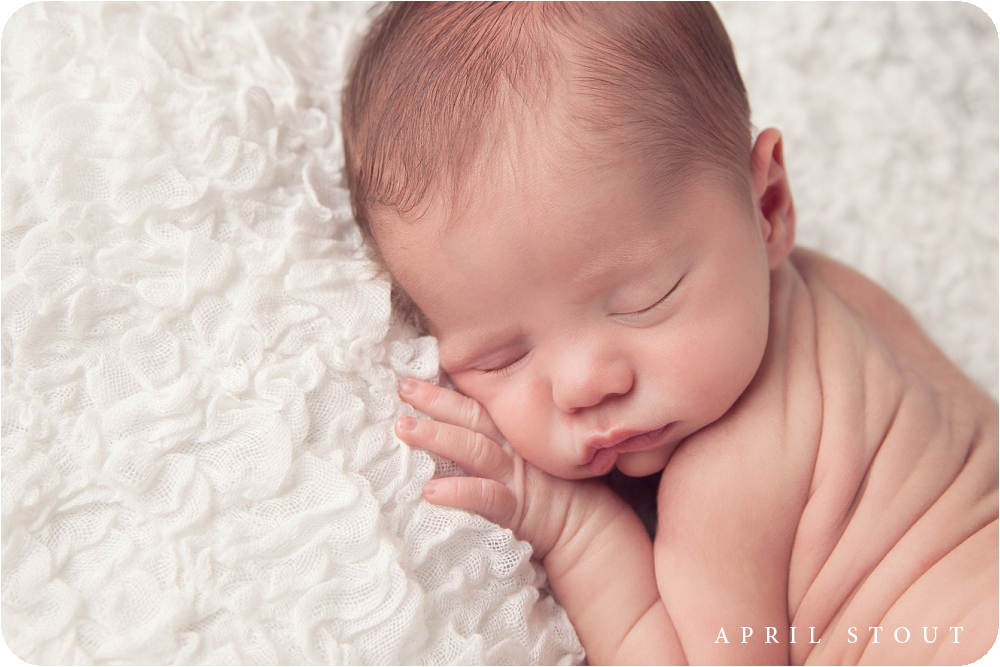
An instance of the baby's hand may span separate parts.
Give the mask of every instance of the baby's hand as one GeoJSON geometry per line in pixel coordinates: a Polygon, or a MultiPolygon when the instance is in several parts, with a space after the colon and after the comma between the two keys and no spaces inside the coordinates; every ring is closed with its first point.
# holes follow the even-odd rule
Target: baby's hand
{"type": "Polygon", "coordinates": [[[395,426],[396,435],[408,445],[430,451],[454,461],[474,477],[454,477],[431,480],[424,488],[425,498],[430,502],[473,511],[502,526],[509,528],[521,539],[532,543],[536,558],[543,559],[559,539],[573,505],[578,505],[586,499],[592,500],[597,486],[605,486],[600,480],[568,481],[549,475],[526,461],[511,448],[486,411],[478,402],[451,390],[415,379],[405,379],[400,386],[400,396],[404,401],[430,416],[431,420],[406,416],[399,419],[395,426]]]}
{"type": "Polygon", "coordinates": [[[411,378],[400,384],[400,395],[405,401],[433,419],[401,418],[396,425],[397,436],[408,444],[448,457],[474,476],[434,479],[423,488],[427,501],[474,511],[498,524],[510,528],[520,538],[532,544],[535,557],[542,560],[555,596],[566,610],[593,664],[685,664],[685,655],[664,604],[660,600],[654,568],[652,544],[638,516],[600,479],[564,480],[545,473],[520,457],[509,445],[481,404],[456,392],[411,378]]]}

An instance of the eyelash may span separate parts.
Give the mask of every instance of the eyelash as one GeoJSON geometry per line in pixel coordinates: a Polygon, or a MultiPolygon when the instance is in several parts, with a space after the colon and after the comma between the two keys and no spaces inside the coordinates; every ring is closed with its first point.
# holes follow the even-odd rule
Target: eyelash
{"type": "Polygon", "coordinates": [[[664,302],[675,291],[682,281],[684,276],[683,276],[678,281],[666,294],[653,304],[643,309],[624,313],[617,313],[617,315],[631,316],[636,315],[640,315],[653,310],[664,302]]]}
{"type": "Polygon", "coordinates": [[[512,368],[527,356],[527,352],[511,362],[501,367],[493,369],[485,369],[483,372],[489,375],[502,377],[510,373],[512,368]]]}

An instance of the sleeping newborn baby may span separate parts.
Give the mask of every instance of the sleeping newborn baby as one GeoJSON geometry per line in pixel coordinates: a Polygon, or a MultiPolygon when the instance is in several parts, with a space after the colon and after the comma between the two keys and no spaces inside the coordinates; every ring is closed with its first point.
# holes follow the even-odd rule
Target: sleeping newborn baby
{"type": "Polygon", "coordinates": [[[998,629],[998,407],[932,344],[901,305],[861,275],[814,252],[794,248],[795,217],[778,131],[766,128],[753,140],[746,96],[725,29],[707,4],[472,5],[393,4],[375,20],[352,69],[342,107],[347,170],[357,221],[394,283],[396,306],[438,339],[441,366],[458,391],[407,378],[400,396],[431,419],[402,418],[395,427],[399,439],[456,461],[471,476],[431,480],[423,490],[428,501],[476,511],[531,543],[593,663],[969,663],[991,648],[998,629]],[[661,471],[655,544],[632,509],[609,488],[604,477],[614,468],[633,477],[661,471]]]}

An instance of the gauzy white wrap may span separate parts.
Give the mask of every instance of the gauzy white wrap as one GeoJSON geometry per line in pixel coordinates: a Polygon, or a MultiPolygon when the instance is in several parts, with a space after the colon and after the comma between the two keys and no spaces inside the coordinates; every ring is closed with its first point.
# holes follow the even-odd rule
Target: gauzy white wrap
{"type": "Polygon", "coordinates": [[[582,661],[582,650],[564,612],[540,589],[545,579],[527,544],[477,516],[425,503],[420,489],[436,470],[430,455],[405,447],[393,437],[392,422],[407,411],[395,393],[403,376],[436,377],[435,341],[390,327],[388,287],[365,258],[342,181],[343,156],[337,118],[347,45],[364,25],[364,6],[329,4],[53,4],[26,5],[6,23],[3,36],[3,167],[2,628],[8,647],[29,663],[570,663],[582,661]]]}

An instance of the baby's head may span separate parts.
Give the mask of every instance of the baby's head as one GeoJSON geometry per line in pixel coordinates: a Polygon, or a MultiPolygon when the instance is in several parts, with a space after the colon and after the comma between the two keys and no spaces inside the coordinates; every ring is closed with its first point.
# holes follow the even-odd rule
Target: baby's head
{"type": "Polygon", "coordinates": [[[370,246],[392,276],[399,302],[411,303],[429,332],[438,336],[441,364],[458,388],[484,405],[514,448],[541,469],[568,479],[604,474],[615,464],[627,474],[648,474],[661,469],[680,440],[724,415],[751,382],[764,354],[769,324],[769,274],[783,263],[791,247],[794,219],[782,166],[779,134],[771,129],[752,142],[746,96],[724,28],[709,4],[642,3],[562,5],[390,5],[375,23],[350,74],[343,105],[346,169],[356,216],[370,246]]]}

